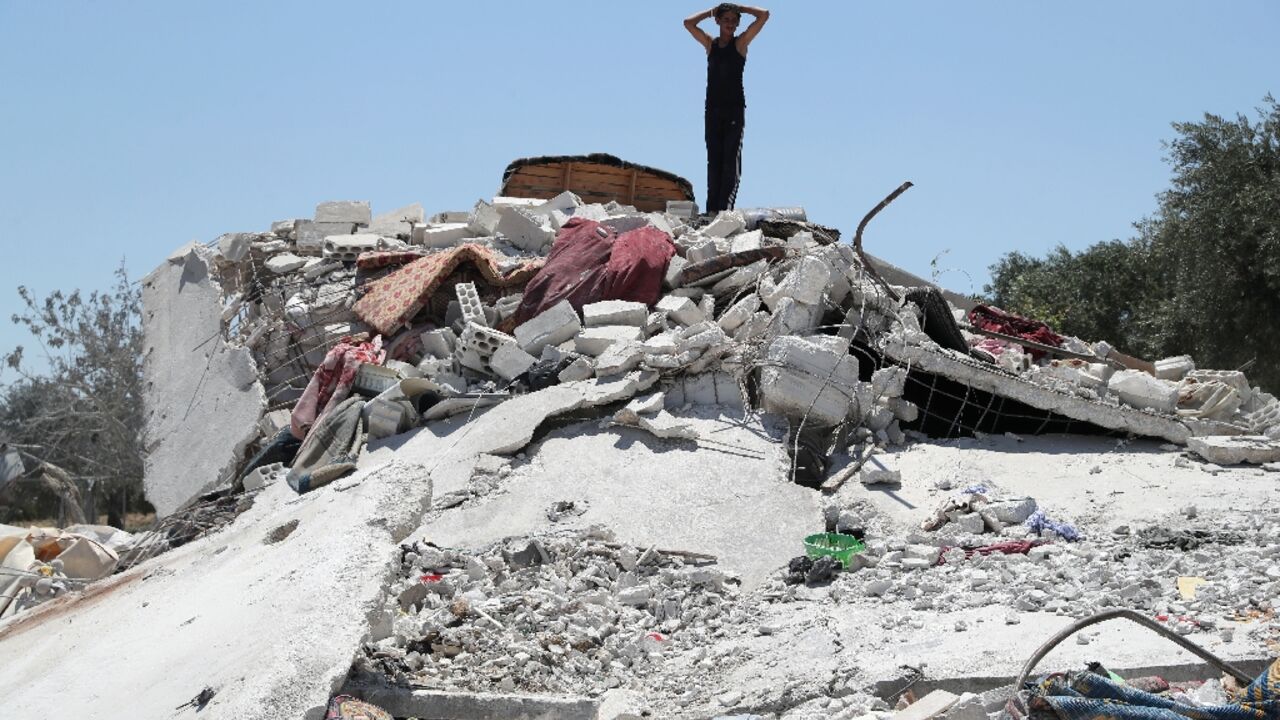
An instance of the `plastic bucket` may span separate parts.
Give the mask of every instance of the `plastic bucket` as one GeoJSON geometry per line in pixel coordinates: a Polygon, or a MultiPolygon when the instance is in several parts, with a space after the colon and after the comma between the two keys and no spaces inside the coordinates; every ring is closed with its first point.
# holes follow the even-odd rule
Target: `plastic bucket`
{"type": "Polygon", "coordinates": [[[862,552],[866,546],[854,536],[837,533],[820,533],[804,537],[804,545],[806,553],[810,558],[832,557],[840,561],[846,569],[850,566],[852,556],[862,552]]]}

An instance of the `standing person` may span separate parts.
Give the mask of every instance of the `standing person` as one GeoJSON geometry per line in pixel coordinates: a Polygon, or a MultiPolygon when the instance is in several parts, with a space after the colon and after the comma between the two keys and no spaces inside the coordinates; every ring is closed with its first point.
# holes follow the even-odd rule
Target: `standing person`
{"type": "Polygon", "coordinates": [[[734,207],[741,173],[741,150],[745,111],[743,75],[748,47],[761,30],[769,17],[768,10],[731,3],[722,3],[712,8],[684,19],[684,26],[707,51],[708,66],[705,111],[705,136],[708,158],[706,213],[714,213],[734,207]],[[699,27],[698,23],[713,17],[720,34],[714,39],[699,27]],[[742,35],[735,35],[743,13],[756,18],[742,35]]]}

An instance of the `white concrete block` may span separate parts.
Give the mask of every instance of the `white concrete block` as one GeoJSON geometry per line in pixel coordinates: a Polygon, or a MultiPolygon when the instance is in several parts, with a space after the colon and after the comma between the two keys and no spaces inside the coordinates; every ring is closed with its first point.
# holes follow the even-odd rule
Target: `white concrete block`
{"type": "Polygon", "coordinates": [[[658,311],[666,312],[669,319],[686,326],[694,325],[707,319],[701,308],[687,297],[681,297],[673,295],[669,295],[662,298],[655,307],[658,311]]]}
{"type": "Polygon", "coordinates": [[[612,325],[620,325],[642,327],[646,325],[649,312],[647,307],[644,303],[616,300],[608,300],[584,305],[582,309],[585,327],[600,327],[612,325]]]}
{"type": "Polygon", "coordinates": [[[766,352],[767,363],[761,372],[761,390],[764,410],[792,417],[806,417],[817,424],[834,425],[842,421],[855,409],[855,389],[858,383],[858,365],[856,359],[846,353],[837,353],[811,339],[785,335],[773,341],[766,352]]]}
{"type": "Polygon", "coordinates": [[[225,261],[232,263],[239,263],[248,256],[254,237],[253,233],[227,233],[220,236],[216,242],[218,252],[225,261]]]}
{"type": "Polygon", "coordinates": [[[425,217],[425,211],[420,203],[414,203],[373,217],[369,227],[369,232],[389,237],[409,236],[415,224],[423,224],[425,217]]]}
{"type": "Polygon", "coordinates": [[[737,301],[721,316],[718,322],[721,328],[727,332],[732,332],[748,321],[761,306],[761,298],[755,293],[750,293],[737,301]]]}
{"type": "Polygon", "coordinates": [[[780,284],[777,290],[784,295],[807,305],[816,305],[820,304],[831,278],[831,266],[821,258],[806,255],[800,259],[780,284]]]}
{"type": "Polygon", "coordinates": [[[727,238],[746,229],[746,220],[742,213],[735,211],[722,211],[713,221],[702,229],[703,234],[712,237],[727,238]]]}
{"type": "Polygon", "coordinates": [[[1196,369],[1192,357],[1188,355],[1183,355],[1154,361],[1155,375],[1158,379],[1175,381],[1180,380],[1190,372],[1196,369]]]}
{"type": "Polygon", "coordinates": [[[666,214],[685,219],[691,219],[698,214],[698,209],[697,204],[693,201],[689,201],[667,200],[666,214]]]}
{"type": "Polygon", "coordinates": [[[288,471],[282,463],[274,463],[257,467],[243,478],[244,491],[248,492],[264,488],[268,485],[284,479],[288,471]]]}
{"type": "Polygon", "coordinates": [[[696,263],[704,261],[717,256],[721,253],[715,242],[708,239],[689,248],[685,256],[689,263],[696,263]]]}
{"type": "Polygon", "coordinates": [[[421,340],[424,354],[441,359],[450,358],[454,353],[458,340],[454,332],[448,328],[439,328],[422,333],[421,340]]]}
{"type": "Polygon", "coordinates": [[[769,324],[769,333],[775,336],[796,335],[807,335],[818,325],[821,315],[821,307],[809,305],[796,301],[790,297],[783,297],[778,303],[769,324]]]}
{"type": "Polygon", "coordinates": [[[330,201],[317,204],[314,219],[316,223],[349,223],[368,226],[372,219],[370,205],[368,201],[330,201]]]}
{"type": "Polygon", "coordinates": [[[537,361],[534,357],[520,348],[515,342],[503,344],[495,351],[489,363],[493,371],[500,377],[509,382],[529,369],[537,361]]]}
{"type": "Polygon", "coordinates": [[[289,238],[293,233],[298,219],[290,219],[289,220],[273,221],[270,227],[270,232],[282,238],[289,238]]]}
{"type": "Polygon", "coordinates": [[[731,239],[731,252],[735,253],[759,249],[763,246],[763,232],[759,230],[755,230],[734,235],[731,239]]]}
{"type": "Polygon", "coordinates": [[[629,372],[639,367],[644,357],[644,352],[640,343],[632,340],[623,340],[612,344],[596,358],[595,367],[595,375],[602,377],[629,372]]]}
{"type": "Polygon", "coordinates": [[[601,327],[583,329],[574,340],[574,347],[577,352],[594,357],[604,353],[611,344],[620,341],[633,341],[638,343],[643,340],[643,331],[640,327],[628,326],[605,326],[601,327]]]}
{"type": "Polygon", "coordinates": [[[306,259],[290,253],[282,253],[268,258],[265,262],[266,268],[272,272],[278,274],[286,274],[300,269],[307,263],[306,259]]]}
{"type": "Polygon", "coordinates": [[[1139,408],[1148,408],[1167,413],[1174,413],[1177,404],[1178,388],[1174,383],[1158,379],[1144,372],[1135,370],[1123,370],[1115,373],[1108,382],[1108,389],[1119,397],[1126,404],[1139,408]]]}
{"type": "Polygon", "coordinates": [[[535,207],[542,214],[549,214],[553,211],[558,211],[566,214],[571,215],[580,207],[584,204],[580,197],[570,191],[565,191],[535,207]]]}
{"type": "Polygon", "coordinates": [[[481,200],[477,202],[470,214],[467,222],[470,230],[476,236],[491,236],[496,233],[501,217],[497,209],[485,201],[481,200]]]}
{"type": "Polygon", "coordinates": [[[412,229],[410,242],[415,245],[431,248],[443,248],[455,246],[465,239],[475,236],[471,227],[468,223],[449,223],[432,225],[415,224],[412,229]]]}
{"type": "Polygon", "coordinates": [[[566,299],[560,302],[514,329],[514,335],[521,348],[530,353],[540,353],[545,347],[557,345],[574,337],[582,329],[577,313],[566,299]]]}
{"type": "Polygon", "coordinates": [[[524,208],[508,205],[502,205],[497,208],[500,218],[495,231],[514,246],[527,251],[536,252],[555,238],[551,228],[548,218],[536,216],[524,208]]]}
{"type": "Polygon", "coordinates": [[[579,358],[572,363],[564,368],[557,376],[561,383],[585,380],[594,376],[594,364],[589,360],[585,358],[579,358]]]}
{"type": "Polygon", "coordinates": [[[679,287],[679,282],[680,276],[683,270],[690,262],[677,254],[669,260],[667,269],[664,278],[664,287],[673,288],[679,287]]]}
{"type": "Polygon", "coordinates": [[[871,381],[873,394],[879,398],[895,398],[904,394],[907,375],[906,368],[894,365],[885,367],[873,372],[871,381]]]}

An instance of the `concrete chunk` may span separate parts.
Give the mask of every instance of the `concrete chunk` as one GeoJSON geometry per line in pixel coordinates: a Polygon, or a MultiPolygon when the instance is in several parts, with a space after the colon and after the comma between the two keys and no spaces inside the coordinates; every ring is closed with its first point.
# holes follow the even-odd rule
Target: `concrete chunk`
{"type": "Polygon", "coordinates": [[[1193,359],[1188,355],[1159,359],[1154,364],[1156,377],[1163,380],[1179,381],[1190,372],[1196,369],[1193,359]]]}
{"type": "Polygon", "coordinates": [[[490,365],[495,373],[504,380],[510,381],[527,371],[536,361],[534,357],[523,350],[515,343],[506,343],[499,347],[490,360],[490,365]]]}
{"type": "Polygon", "coordinates": [[[831,277],[831,266],[825,261],[817,257],[805,256],[800,259],[791,271],[778,286],[778,292],[799,302],[808,305],[820,305],[831,277]]]}
{"type": "Polygon", "coordinates": [[[766,354],[767,364],[761,372],[761,388],[764,410],[792,417],[807,417],[816,424],[833,425],[843,421],[854,408],[858,378],[858,365],[856,359],[846,353],[835,352],[812,339],[785,335],[773,341],[766,354]]]}
{"type": "Polygon", "coordinates": [[[268,258],[265,262],[266,268],[272,272],[278,274],[286,274],[300,269],[307,263],[306,259],[293,254],[285,252],[268,258]]]}
{"type": "Polygon", "coordinates": [[[721,328],[727,332],[732,332],[748,321],[760,307],[762,299],[755,293],[750,293],[739,300],[722,314],[718,322],[721,328]]]}
{"type": "Polygon", "coordinates": [[[453,247],[465,239],[474,237],[474,233],[469,223],[446,223],[429,225],[421,224],[414,224],[409,241],[413,244],[429,248],[442,248],[453,247]]]}
{"type": "Polygon", "coordinates": [[[320,203],[316,207],[314,222],[319,223],[349,223],[368,226],[372,219],[370,205],[368,201],[329,201],[320,203]]]}
{"type": "Polygon", "coordinates": [[[583,355],[598,356],[605,352],[608,347],[617,341],[634,341],[638,343],[643,340],[643,332],[641,328],[630,326],[606,326],[602,327],[584,329],[575,339],[575,350],[583,355]]]}
{"type": "Polygon", "coordinates": [[[1158,379],[1144,372],[1135,370],[1123,370],[1115,373],[1108,382],[1109,390],[1114,393],[1126,404],[1139,408],[1148,408],[1167,413],[1173,413],[1176,408],[1178,396],[1178,387],[1170,382],[1158,379]]]}
{"type": "Polygon", "coordinates": [[[629,326],[644,327],[648,317],[648,308],[644,303],[615,300],[608,300],[588,304],[583,306],[583,320],[586,327],[621,326],[629,326]]]}
{"type": "Polygon", "coordinates": [[[501,205],[497,209],[500,218],[495,231],[514,246],[527,251],[538,251],[555,238],[549,226],[549,221],[543,222],[546,218],[539,218],[524,208],[508,205],[501,205]]]}
{"type": "Polygon", "coordinates": [[[702,229],[703,234],[710,237],[727,238],[746,229],[746,221],[744,215],[737,211],[722,211],[712,222],[702,229]]]}
{"type": "Polygon", "coordinates": [[[1280,461],[1280,441],[1274,440],[1267,436],[1215,436],[1190,438],[1187,442],[1187,447],[1209,462],[1221,465],[1231,465],[1245,463],[1260,465],[1280,461]]]}
{"type": "Polygon", "coordinates": [[[545,347],[562,343],[574,337],[582,327],[576,312],[567,300],[563,300],[514,329],[514,335],[521,348],[530,353],[540,353],[545,347]]]}
{"type": "Polygon", "coordinates": [[[408,238],[414,225],[424,223],[425,212],[421,204],[415,203],[375,216],[369,226],[369,232],[393,238],[403,236],[408,238]]]}
{"type": "Polygon", "coordinates": [[[657,310],[667,313],[668,318],[674,320],[682,325],[689,326],[699,323],[707,319],[705,314],[698,305],[688,298],[673,295],[669,295],[662,298],[656,306],[657,310]]]}

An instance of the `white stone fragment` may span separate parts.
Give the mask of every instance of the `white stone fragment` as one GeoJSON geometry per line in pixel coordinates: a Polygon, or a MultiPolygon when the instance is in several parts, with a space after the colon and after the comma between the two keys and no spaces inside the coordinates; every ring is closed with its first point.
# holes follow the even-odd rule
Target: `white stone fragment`
{"type": "Polygon", "coordinates": [[[1265,436],[1210,436],[1190,438],[1187,443],[1188,449],[1196,453],[1209,462],[1221,465],[1231,465],[1245,463],[1261,465],[1280,461],[1280,442],[1265,436]]]}
{"type": "Polygon", "coordinates": [[[732,332],[748,321],[761,306],[761,298],[755,293],[750,293],[740,299],[721,315],[718,322],[721,328],[727,332],[732,332]]]}
{"type": "Polygon", "coordinates": [[[510,381],[527,371],[536,361],[534,357],[521,349],[515,342],[503,344],[495,351],[489,363],[495,373],[504,380],[510,381]]]}
{"type": "Polygon", "coordinates": [[[594,366],[592,362],[585,358],[579,358],[567,366],[558,374],[558,380],[562,383],[577,381],[586,380],[594,376],[594,366]]]}
{"type": "Polygon", "coordinates": [[[1178,396],[1178,390],[1176,385],[1170,382],[1158,379],[1144,372],[1135,370],[1123,370],[1115,373],[1108,382],[1108,389],[1117,395],[1125,403],[1138,408],[1148,408],[1167,413],[1175,412],[1178,396]]]}
{"type": "Polygon", "coordinates": [[[515,247],[529,251],[539,251],[554,239],[548,218],[536,216],[527,209],[509,205],[498,206],[499,219],[496,231],[515,247]]]}
{"type": "Polygon", "coordinates": [[[583,305],[583,323],[588,328],[608,326],[628,326],[645,327],[649,313],[647,307],[644,303],[616,300],[608,300],[583,305]]]}
{"type": "Polygon", "coordinates": [[[522,348],[530,353],[539,353],[546,347],[560,344],[574,337],[582,329],[578,315],[568,300],[563,300],[515,328],[514,335],[522,348]]]}
{"type": "Polygon", "coordinates": [[[746,221],[744,215],[737,211],[722,211],[713,221],[702,229],[703,234],[710,237],[727,238],[746,229],[746,221]]]}
{"type": "Polygon", "coordinates": [[[297,270],[303,267],[307,263],[306,259],[287,252],[272,256],[265,261],[266,268],[272,272],[278,274],[286,274],[297,270]]]}
{"type": "Polygon", "coordinates": [[[698,305],[688,298],[673,295],[669,295],[662,298],[656,306],[657,310],[667,313],[668,318],[686,326],[694,325],[707,319],[705,314],[698,305]]]}
{"type": "Polygon", "coordinates": [[[583,329],[574,340],[574,347],[577,352],[594,357],[602,354],[614,343],[620,341],[633,341],[638,343],[643,340],[643,331],[641,327],[627,326],[605,326],[601,327],[583,329]]]}
{"type": "Polygon", "coordinates": [[[764,410],[792,417],[807,417],[817,425],[835,425],[848,417],[855,402],[858,379],[858,362],[846,352],[838,352],[814,339],[784,336],[773,341],[766,352],[766,363],[761,372],[761,390],[764,410]]]}
{"type": "Polygon", "coordinates": [[[471,226],[467,223],[447,223],[443,224],[416,224],[412,227],[410,242],[415,245],[430,248],[444,248],[456,246],[461,240],[475,236],[471,226]]]}
{"type": "Polygon", "coordinates": [[[1156,377],[1163,380],[1179,381],[1190,372],[1196,369],[1192,357],[1188,355],[1184,355],[1158,360],[1154,364],[1156,377]]]}
{"type": "Polygon", "coordinates": [[[329,201],[320,203],[316,207],[314,221],[318,223],[349,223],[368,226],[372,219],[370,205],[368,201],[329,201]]]}

